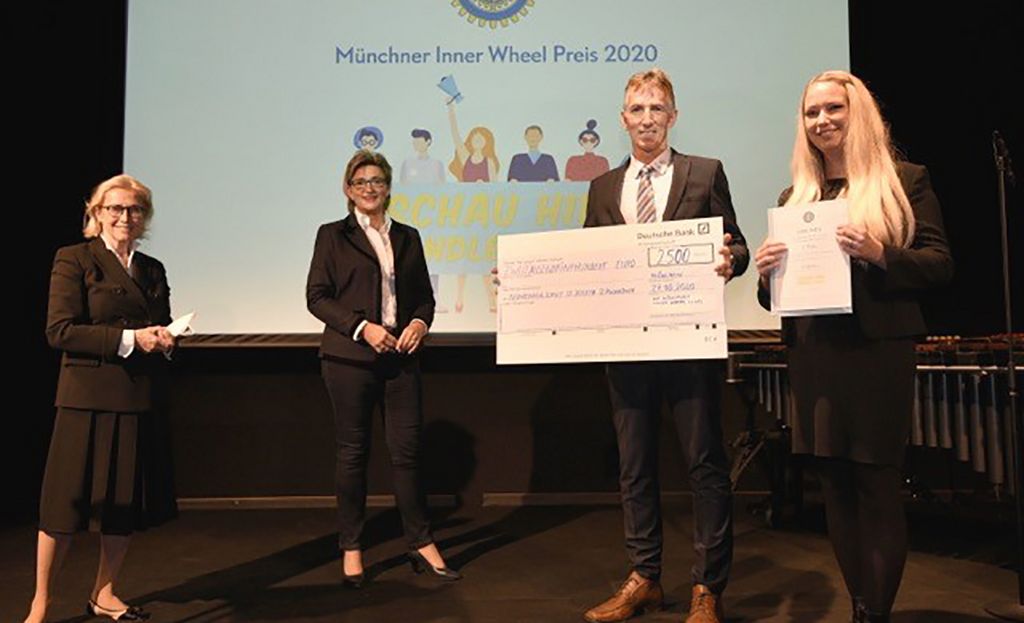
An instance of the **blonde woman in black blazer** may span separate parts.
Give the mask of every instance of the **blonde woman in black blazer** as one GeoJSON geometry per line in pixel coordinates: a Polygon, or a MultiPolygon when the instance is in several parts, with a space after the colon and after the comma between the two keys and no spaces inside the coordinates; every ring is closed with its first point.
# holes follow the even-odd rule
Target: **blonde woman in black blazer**
{"type": "Polygon", "coordinates": [[[420,369],[417,354],[433,320],[435,303],[420,237],[416,229],[392,220],[387,214],[393,170],[382,154],[359,150],[348,163],[342,184],[350,212],[343,220],[321,225],[317,235],[307,281],[307,308],[325,324],[320,351],[323,378],[332,403],[336,433],[336,490],[339,524],[339,547],[343,553],[343,570],[346,586],[358,588],[364,580],[361,537],[366,507],[366,468],[374,408],[381,406],[394,475],[394,488],[413,567],[418,572],[427,571],[444,580],[458,579],[460,574],[447,568],[433,540],[427,515],[425,497],[418,470],[420,433],[422,424],[420,369]]]}
{"type": "MultiPolygon", "coordinates": [[[[845,71],[828,71],[810,79],[800,102],[791,169],[794,183],[780,196],[779,205],[793,205],[844,197],[849,203],[850,223],[836,230],[837,243],[851,258],[853,314],[783,319],[783,329],[796,414],[792,434],[793,452],[810,455],[809,464],[821,479],[830,538],[852,601],[854,621],[888,621],[902,576],[907,550],[906,528],[901,493],[901,473],[913,401],[915,365],[915,338],[926,331],[918,300],[922,293],[950,281],[953,265],[944,233],[940,206],[924,167],[894,160],[888,131],[872,95],[859,79],[845,71]]],[[[754,255],[760,277],[758,294],[762,305],[770,309],[769,277],[786,255],[784,244],[767,239],[754,255]]]]}
{"type": "Polygon", "coordinates": [[[41,493],[35,595],[26,622],[45,621],[51,582],[76,531],[87,530],[101,532],[100,565],[86,611],[91,615],[126,621],[147,619],[149,614],[122,601],[113,590],[132,532],[163,522],[176,514],[169,459],[152,412],[154,385],[166,363],[164,355],[174,347],[174,339],[165,328],[170,321],[169,289],[163,264],[135,249],[153,214],[151,190],[130,176],[118,175],[98,185],[86,206],[84,234],[90,241],[58,249],[51,274],[46,333],[50,346],[63,351],[56,400],[57,413],[41,493]]]}

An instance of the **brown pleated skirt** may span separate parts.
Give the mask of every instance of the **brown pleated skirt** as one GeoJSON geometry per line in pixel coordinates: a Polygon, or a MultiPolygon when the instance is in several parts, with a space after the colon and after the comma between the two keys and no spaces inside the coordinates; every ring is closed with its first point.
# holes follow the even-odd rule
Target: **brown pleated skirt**
{"type": "Polygon", "coordinates": [[[40,505],[40,529],[47,532],[70,533],[86,530],[123,536],[162,523],[176,516],[177,511],[173,483],[173,468],[170,458],[170,440],[163,418],[152,413],[122,413],[98,412],[59,407],[57,413],[43,481],[40,505]]]}

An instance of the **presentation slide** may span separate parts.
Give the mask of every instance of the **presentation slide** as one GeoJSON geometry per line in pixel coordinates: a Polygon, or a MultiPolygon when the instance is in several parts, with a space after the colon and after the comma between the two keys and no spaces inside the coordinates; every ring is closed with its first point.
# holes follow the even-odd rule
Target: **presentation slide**
{"type": "MultiPolygon", "coordinates": [[[[503,234],[578,228],[584,222],[588,181],[627,160],[631,146],[620,120],[624,87],[631,74],[657,66],[672,77],[679,114],[670,142],[680,152],[722,159],[740,224],[753,253],[767,232],[767,212],[785,185],[802,85],[818,71],[849,67],[847,3],[842,1],[660,0],[566,2],[549,0],[394,0],[375,4],[316,0],[133,0],[129,5],[124,169],[154,189],[155,216],[142,249],[167,265],[175,316],[195,309],[198,334],[287,334],[320,332],[323,325],[305,310],[305,282],[317,227],[349,214],[341,184],[344,165],[358,148],[384,153],[395,170],[389,215],[420,230],[437,302],[433,333],[494,333],[496,314],[490,272],[496,263],[496,239],[503,234]]],[[[779,322],[756,304],[755,269],[726,287],[727,322],[730,329],[777,328],[779,322]]]]}

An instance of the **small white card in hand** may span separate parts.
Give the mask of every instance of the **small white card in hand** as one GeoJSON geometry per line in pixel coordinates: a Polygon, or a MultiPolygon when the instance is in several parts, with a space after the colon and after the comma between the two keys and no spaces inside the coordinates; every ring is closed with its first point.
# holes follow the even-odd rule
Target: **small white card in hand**
{"type": "Polygon", "coordinates": [[[190,333],[191,329],[190,325],[195,316],[195,311],[186,314],[176,319],[166,327],[168,331],[172,336],[177,337],[190,333]]]}

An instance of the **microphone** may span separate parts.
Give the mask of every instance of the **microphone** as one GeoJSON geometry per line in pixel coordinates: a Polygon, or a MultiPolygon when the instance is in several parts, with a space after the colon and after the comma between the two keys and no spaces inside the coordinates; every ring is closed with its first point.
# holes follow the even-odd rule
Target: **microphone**
{"type": "Polygon", "coordinates": [[[1011,159],[1008,148],[1002,136],[998,130],[994,130],[992,135],[994,154],[996,165],[999,170],[1005,172],[1007,180],[1011,186],[1015,186],[1015,177],[1011,159]]]}

